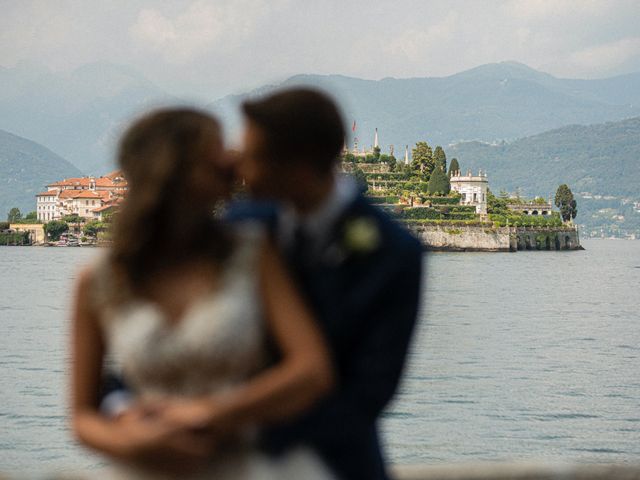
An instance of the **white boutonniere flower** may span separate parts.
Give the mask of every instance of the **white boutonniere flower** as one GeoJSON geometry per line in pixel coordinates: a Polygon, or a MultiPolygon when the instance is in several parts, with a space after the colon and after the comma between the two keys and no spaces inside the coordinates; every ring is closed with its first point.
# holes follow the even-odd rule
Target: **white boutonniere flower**
{"type": "Polygon", "coordinates": [[[377,224],[373,218],[359,217],[347,221],[344,228],[344,245],[347,251],[355,253],[365,254],[375,250],[379,247],[381,240],[381,235],[377,224]]]}

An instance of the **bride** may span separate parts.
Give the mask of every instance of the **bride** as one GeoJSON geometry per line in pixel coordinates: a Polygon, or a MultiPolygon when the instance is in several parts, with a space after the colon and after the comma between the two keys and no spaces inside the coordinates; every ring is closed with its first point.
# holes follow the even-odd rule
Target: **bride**
{"type": "Polygon", "coordinates": [[[334,478],[311,450],[301,447],[276,460],[262,455],[255,445],[256,428],[301,414],[333,387],[334,377],[325,341],[266,237],[257,229],[224,226],[210,214],[229,194],[232,183],[231,166],[224,155],[218,122],[206,114],[184,108],[156,111],[133,124],[121,140],[118,161],[129,184],[129,192],[115,221],[112,248],[92,267],[83,272],[78,281],[72,324],[72,426],[78,440],[110,458],[109,474],[117,478],[321,479],[334,478]],[[98,411],[101,374],[106,363],[112,363],[124,376],[137,401],[121,418],[107,418],[98,411]]]}

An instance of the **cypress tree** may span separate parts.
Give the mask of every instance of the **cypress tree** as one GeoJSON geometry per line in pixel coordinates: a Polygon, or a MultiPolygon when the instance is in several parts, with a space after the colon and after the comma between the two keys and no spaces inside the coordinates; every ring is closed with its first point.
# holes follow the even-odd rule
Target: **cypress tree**
{"type": "Polygon", "coordinates": [[[448,172],[448,176],[449,178],[456,172],[460,170],[460,167],[457,158],[453,158],[450,163],[450,166],[448,172]]]}
{"type": "Polygon", "coordinates": [[[22,219],[22,215],[18,207],[14,207],[8,212],[7,221],[10,223],[14,223],[19,221],[22,219]]]}
{"type": "Polygon", "coordinates": [[[436,146],[436,147],[433,153],[434,163],[436,168],[440,167],[444,173],[447,171],[446,158],[446,154],[441,146],[436,146]]]}
{"type": "Polygon", "coordinates": [[[449,179],[447,175],[442,168],[435,168],[433,172],[429,181],[428,186],[427,192],[431,195],[447,195],[451,189],[449,179]]]}
{"type": "Polygon", "coordinates": [[[566,184],[562,184],[557,189],[555,197],[555,205],[559,208],[563,221],[567,222],[576,217],[577,213],[577,203],[575,200],[572,192],[566,184]]]}

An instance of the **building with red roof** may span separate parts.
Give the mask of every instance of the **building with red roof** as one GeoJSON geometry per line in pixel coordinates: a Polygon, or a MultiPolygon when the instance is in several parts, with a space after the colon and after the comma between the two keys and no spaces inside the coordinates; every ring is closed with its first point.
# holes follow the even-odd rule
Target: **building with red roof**
{"type": "Polygon", "coordinates": [[[47,190],[36,195],[36,210],[38,220],[45,222],[60,219],[68,215],[77,215],[87,220],[96,219],[102,219],[105,213],[114,211],[126,194],[128,187],[126,180],[121,171],[115,171],[101,177],[80,177],[64,179],[47,185],[47,190]]]}

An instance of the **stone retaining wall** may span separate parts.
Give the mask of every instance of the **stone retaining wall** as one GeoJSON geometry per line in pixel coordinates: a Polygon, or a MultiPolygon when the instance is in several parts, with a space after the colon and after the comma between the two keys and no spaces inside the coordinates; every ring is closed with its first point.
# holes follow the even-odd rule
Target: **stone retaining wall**
{"type": "Polygon", "coordinates": [[[611,479],[622,480],[640,480],[640,465],[569,465],[527,464],[510,464],[450,465],[446,466],[396,466],[391,469],[392,478],[396,480],[607,480],[611,479]]]}
{"type": "Polygon", "coordinates": [[[516,249],[515,238],[511,235],[515,233],[515,229],[511,227],[493,228],[480,226],[424,224],[410,224],[409,227],[427,249],[445,251],[512,251],[516,249]]]}
{"type": "Polygon", "coordinates": [[[443,251],[480,251],[503,252],[522,250],[581,250],[577,228],[572,227],[548,228],[516,227],[498,227],[471,225],[415,223],[407,223],[409,228],[428,250],[443,251]]]}
{"type": "Polygon", "coordinates": [[[518,228],[516,232],[517,238],[517,250],[578,250],[582,249],[580,244],[578,232],[576,228],[562,228],[542,229],[518,228]]]}

